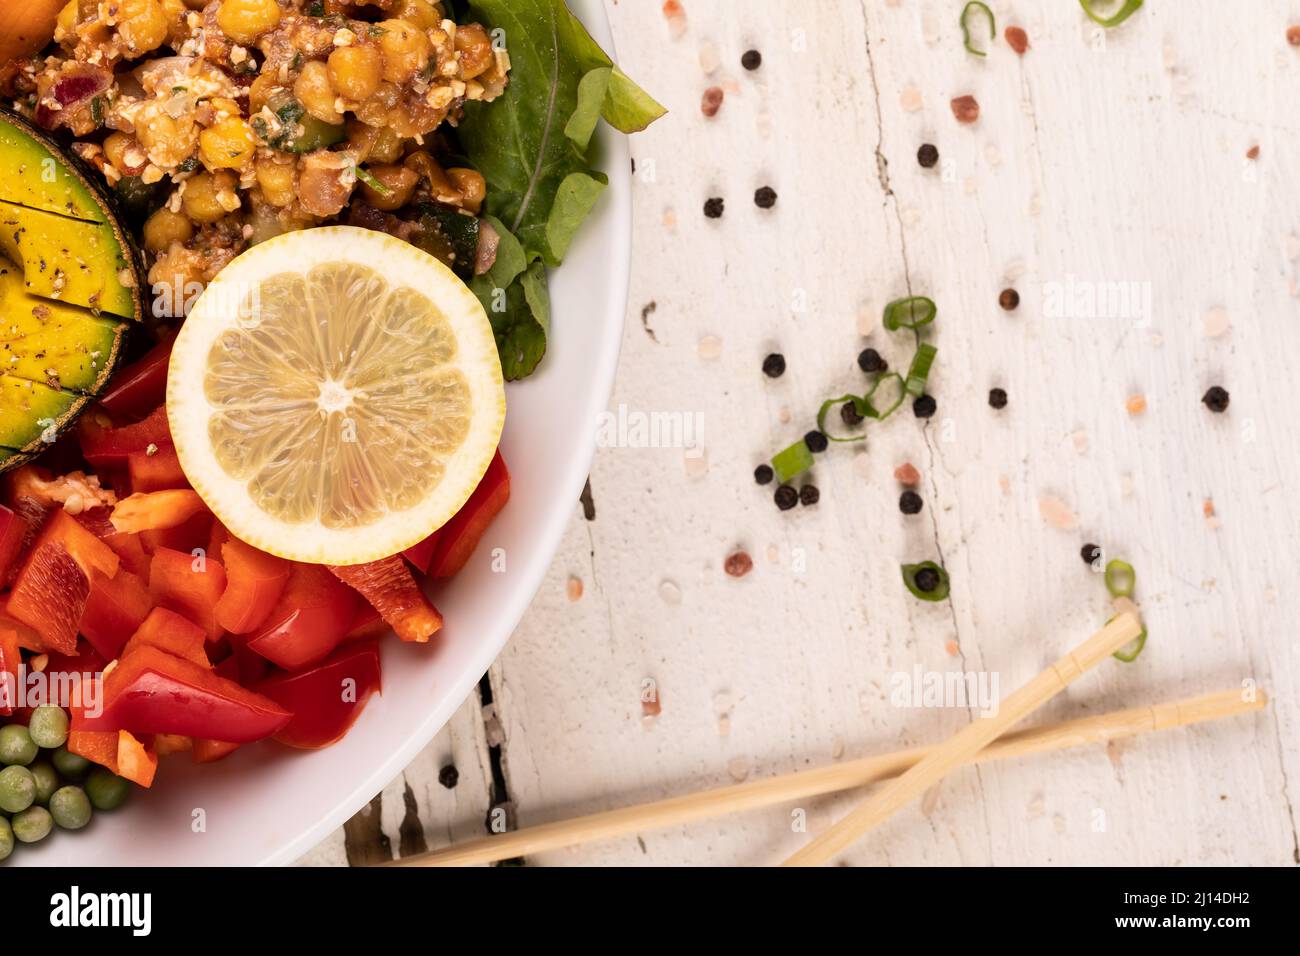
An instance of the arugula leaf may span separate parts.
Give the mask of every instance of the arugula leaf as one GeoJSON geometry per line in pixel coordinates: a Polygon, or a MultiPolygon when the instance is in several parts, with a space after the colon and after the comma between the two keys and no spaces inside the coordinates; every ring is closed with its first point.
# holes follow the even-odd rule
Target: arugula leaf
{"type": "Polygon", "coordinates": [[[507,380],[530,375],[545,352],[550,313],[545,267],[560,265],[608,182],[588,157],[592,136],[600,117],[622,132],[638,132],[666,113],[665,109],[620,71],[561,0],[468,0],[463,20],[480,22],[492,30],[502,30],[511,66],[507,91],[494,103],[466,102],[457,137],[467,159],[487,180],[486,218],[501,237],[494,268],[470,282],[492,322],[507,380]]]}

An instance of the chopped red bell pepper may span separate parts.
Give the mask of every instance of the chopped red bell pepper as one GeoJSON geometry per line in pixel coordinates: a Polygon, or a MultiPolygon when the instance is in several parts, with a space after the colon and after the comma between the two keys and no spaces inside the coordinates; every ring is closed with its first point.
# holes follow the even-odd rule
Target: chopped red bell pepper
{"type": "Polygon", "coordinates": [[[156,734],[153,740],[153,751],[159,758],[177,753],[187,753],[192,750],[193,740],[189,736],[170,734],[156,734]]]}
{"type": "Polygon", "coordinates": [[[78,420],[78,434],[83,457],[98,468],[112,467],[126,468],[131,452],[145,452],[151,444],[159,447],[172,442],[165,405],[159,405],[144,420],[134,424],[115,427],[103,411],[92,409],[78,420]]]}
{"type": "Polygon", "coordinates": [[[234,537],[225,540],[220,553],[227,573],[227,586],[215,609],[216,620],[226,631],[236,634],[247,634],[259,628],[275,606],[290,577],[291,562],[261,551],[234,537]]]}
{"type": "Polygon", "coordinates": [[[28,532],[27,522],[11,509],[0,504],[0,584],[8,580],[11,572],[16,570],[16,565],[28,532]]]}
{"type": "Polygon", "coordinates": [[[115,374],[106,393],[99,400],[101,405],[112,413],[135,419],[143,418],[151,411],[165,402],[167,374],[170,356],[175,337],[175,333],[169,333],[141,358],[115,374]]]}
{"type": "Polygon", "coordinates": [[[10,716],[18,700],[19,669],[21,665],[21,653],[18,642],[17,632],[8,628],[0,628],[0,716],[10,716]]]}
{"type": "Polygon", "coordinates": [[[388,633],[390,628],[380,615],[369,603],[361,601],[342,643],[347,643],[380,637],[388,633]]]}
{"type": "Polygon", "coordinates": [[[198,549],[204,549],[207,554],[215,554],[212,550],[207,550],[212,536],[213,515],[205,511],[195,515],[183,523],[174,527],[141,532],[138,537],[146,553],[151,554],[160,548],[164,548],[191,553],[198,549]]]}
{"type": "Polygon", "coordinates": [[[199,556],[160,547],[153,555],[150,570],[149,589],[155,605],[174,611],[198,625],[210,639],[214,640],[221,635],[222,629],[215,616],[215,608],[226,587],[225,569],[220,562],[208,556],[199,556]]]}
{"type": "Polygon", "coordinates": [[[498,450],[480,483],[460,511],[440,529],[439,539],[428,567],[428,574],[433,577],[450,577],[463,568],[490,524],[508,501],[510,493],[510,478],[503,459],[498,450]]]}
{"type": "Polygon", "coordinates": [[[83,615],[90,589],[88,576],[59,541],[37,542],[25,561],[6,604],[7,613],[34,630],[41,637],[41,647],[32,649],[42,652],[51,651],[67,654],[75,653],[79,623],[83,615]]]}
{"type": "Polygon", "coordinates": [[[141,536],[124,533],[115,533],[102,539],[119,557],[121,570],[129,571],[147,581],[152,557],[145,549],[141,536]]]}
{"type": "Polygon", "coordinates": [[[328,566],[331,573],[356,590],[375,608],[403,641],[425,643],[442,627],[442,616],[423,593],[405,562],[397,554],[386,558],[351,566],[328,566]]]}
{"type": "Polygon", "coordinates": [[[418,543],[402,552],[403,556],[418,570],[422,573],[427,573],[428,568],[439,539],[441,529],[434,531],[418,543]]]}
{"type": "Polygon", "coordinates": [[[210,527],[207,548],[207,553],[215,556],[224,561],[223,549],[225,542],[231,538],[229,531],[221,521],[217,520],[214,516],[210,527]]]}
{"type": "Polygon", "coordinates": [[[261,629],[246,642],[248,648],[286,670],[296,670],[323,660],[342,640],[350,626],[360,601],[359,596],[321,565],[294,562],[284,589],[261,629]]]}
{"type": "Polygon", "coordinates": [[[116,756],[117,766],[115,772],[118,776],[131,781],[142,787],[147,788],[151,786],[157,770],[158,754],[151,748],[147,746],[128,731],[123,730],[118,732],[118,743],[116,756]]]}
{"type": "Polygon", "coordinates": [[[174,445],[160,445],[152,455],[147,451],[131,452],[128,457],[128,471],[131,491],[135,493],[144,493],[174,489],[189,489],[190,485],[182,469],[174,445]]]}
{"type": "Polygon", "coordinates": [[[238,748],[239,744],[207,739],[195,738],[193,742],[191,754],[191,758],[194,763],[199,764],[214,762],[227,756],[238,748]]]}
{"type": "Polygon", "coordinates": [[[117,532],[133,533],[174,528],[182,525],[196,515],[208,513],[207,505],[195,490],[189,489],[172,489],[142,493],[135,493],[117,503],[112,512],[110,519],[117,532]]]}
{"type": "Polygon", "coordinates": [[[111,578],[117,573],[120,560],[114,551],[64,510],[60,508],[51,511],[31,545],[32,553],[44,544],[57,543],[70,555],[85,574],[88,580],[93,571],[97,571],[111,578]]]}
{"type": "Polygon", "coordinates": [[[127,730],[134,734],[169,733],[207,739],[225,739],[234,743],[247,743],[277,733],[293,716],[273,701],[188,660],[177,657],[153,646],[141,645],[122,657],[104,678],[104,708],[98,717],[82,714],[84,730],[127,730]]]}
{"type": "Polygon", "coordinates": [[[175,612],[163,607],[154,607],[121,649],[121,657],[125,658],[141,647],[152,646],[206,668],[211,665],[205,650],[206,637],[202,628],[175,612]]]}
{"type": "Polygon", "coordinates": [[[110,660],[117,657],[125,643],[147,618],[153,605],[146,581],[130,571],[121,568],[114,577],[109,578],[97,571],[92,574],[90,590],[80,622],[80,632],[101,656],[110,660]]]}
{"type": "Polygon", "coordinates": [[[342,647],[320,664],[301,673],[276,675],[256,685],[255,690],[278,703],[293,714],[293,718],[273,736],[275,740],[293,747],[312,749],[328,746],[342,738],[356,721],[373,693],[381,690],[380,658],[377,644],[373,641],[342,647]]]}
{"type": "Polygon", "coordinates": [[[36,630],[26,623],[15,618],[8,612],[7,604],[0,604],[0,628],[4,628],[14,631],[17,635],[18,644],[21,649],[30,651],[34,653],[48,653],[45,640],[36,630]]]}

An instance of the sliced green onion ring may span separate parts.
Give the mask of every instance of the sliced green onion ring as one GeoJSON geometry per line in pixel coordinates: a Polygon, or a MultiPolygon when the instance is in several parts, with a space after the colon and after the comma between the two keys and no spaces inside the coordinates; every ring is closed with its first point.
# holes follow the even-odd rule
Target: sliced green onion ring
{"type": "Polygon", "coordinates": [[[830,440],[836,442],[855,442],[865,440],[866,434],[847,436],[836,436],[831,434],[826,427],[826,417],[832,407],[848,402],[852,403],[857,414],[865,419],[879,417],[877,412],[866,397],[846,394],[835,398],[829,399],[822,403],[817,416],[818,429],[830,440]]]}
{"type": "Polygon", "coordinates": [[[975,48],[971,44],[971,38],[967,18],[973,9],[980,10],[987,16],[990,32],[990,42],[994,41],[996,37],[996,26],[993,12],[987,5],[979,0],[970,0],[963,9],[960,17],[960,21],[963,37],[963,45],[968,52],[982,57],[986,56],[986,52],[975,48]]]}
{"type": "Polygon", "coordinates": [[[359,166],[355,166],[354,170],[356,177],[363,183],[369,186],[384,197],[392,196],[392,190],[387,187],[370,173],[359,166]]]}
{"type": "Polygon", "coordinates": [[[1111,597],[1129,597],[1134,593],[1136,582],[1136,573],[1132,565],[1118,559],[1114,559],[1107,563],[1104,573],[1104,582],[1111,597]]]}
{"type": "Polygon", "coordinates": [[[913,296],[895,300],[885,306],[882,322],[885,328],[890,331],[896,331],[901,328],[917,329],[932,322],[936,316],[937,308],[933,300],[923,296],[913,296]]]}
{"type": "Polygon", "coordinates": [[[878,379],[864,397],[868,402],[870,409],[874,414],[869,413],[868,417],[872,417],[882,421],[890,416],[901,406],[907,395],[905,379],[898,373],[888,373],[878,379]],[[882,384],[888,381],[896,381],[898,385],[898,395],[892,404],[885,408],[879,410],[871,401],[882,384]]]}
{"type": "MultiPolygon", "coordinates": [[[[1088,17],[1103,27],[1109,29],[1120,25],[1134,13],[1142,7],[1144,0],[1124,0],[1120,8],[1108,17],[1096,11],[1098,5],[1097,0],[1079,0],[1081,6],[1088,17]]],[[[1108,3],[1103,5],[1113,5],[1108,3]]]]}
{"type": "MultiPolygon", "coordinates": [[[[1147,640],[1148,635],[1145,625],[1141,632],[1136,638],[1111,655],[1124,663],[1133,663],[1141,653],[1147,640]]],[[[1107,623],[1114,620],[1113,616],[1107,623]]]]}
{"type": "Polygon", "coordinates": [[[813,455],[802,438],[795,443],[775,455],[771,461],[777,480],[780,484],[784,484],[811,468],[813,464],[813,455]]]}
{"type": "Polygon", "coordinates": [[[937,353],[937,348],[927,343],[920,343],[911,363],[907,376],[905,389],[907,394],[918,397],[924,394],[929,374],[935,357],[937,353]]]}
{"type": "Polygon", "coordinates": [[[904,582],[909,591],[917,598],[924,601],[933,602],[943,601],[948,597],[950,590],[950,582],[946,571],[933,561],[925,561],[917,564],[906,564],[901,566],[901,571],[904,582]],[[916,581],[917,574],[924,569],[935,570],[938,574],[938,585],[932,590],[927,592],[918,587],[916,581]]]}

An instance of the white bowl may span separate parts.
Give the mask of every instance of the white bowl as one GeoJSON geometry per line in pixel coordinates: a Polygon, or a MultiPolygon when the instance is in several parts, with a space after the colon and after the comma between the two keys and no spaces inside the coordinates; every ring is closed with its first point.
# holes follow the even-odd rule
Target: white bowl
{"type": "MultiPolygon", "coordinates": [[[[610,185],[572,247],[562,268],[551,273],[552,328],[547,355],[535,376],[507,388],[508,411],[502,450],[512,476],[511,501],[495,522],[468,566],[434,595],[447,623],[431,647],[406,646],[391,636],[382,640],[383,695],[374,697],[343,742],[319,751],[294,751],[272,743],[245,747],[220,763],[194,767],[182,754],[162,760],[153,790],[134,792],[126,809],[97,815],[88,832],[55,834],[35,847],[20,847],[8,862],[41,865],[222,865],[283,864],[295,860],[338,827],[400,773],[445,724],[503,648],[539,586],[574,510],[592,459],[597,417],[608,401],[619,351],[628,284],[631,214],[629,155],[625,139],[602,125],[598,147],[610,185]],[[489,563],[493,548],[505,549],[506,573],[493,573],[489,563]]],[[[598,0],[568,0],[598,42],[612,54],[609,26],[598,0]]]]}

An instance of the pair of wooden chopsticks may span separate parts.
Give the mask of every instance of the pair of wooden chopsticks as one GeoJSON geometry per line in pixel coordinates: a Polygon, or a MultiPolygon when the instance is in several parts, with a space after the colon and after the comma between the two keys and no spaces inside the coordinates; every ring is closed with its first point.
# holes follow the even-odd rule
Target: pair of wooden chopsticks
{"type": "Polygon", "coordinates": [[[894,782],[787,861],[795,865],[812,865],[832,858],[841,848],[920,793],[959,763],[980,762],[1052,751],[1222,718],[1260,709],[1268,702],[1262,691],[1247,699],[1239,688],[1173,702],[1123,710],[1002,735],[1003,731],[1140,633],[1141,623],[1126,613],[1000,704],[998,716],[978,720],[942,745],[905,750],[744,783],[518,830],[400,859],[389,866],[449,866],[488,863],[591,841],[681,824],[718,815],[745,811],[858,787],[894,777],[894,782]],[[889,795],[895,788],[905,788],[902,794],[889,795]]]}

